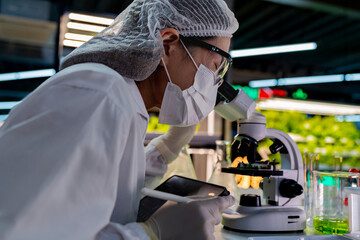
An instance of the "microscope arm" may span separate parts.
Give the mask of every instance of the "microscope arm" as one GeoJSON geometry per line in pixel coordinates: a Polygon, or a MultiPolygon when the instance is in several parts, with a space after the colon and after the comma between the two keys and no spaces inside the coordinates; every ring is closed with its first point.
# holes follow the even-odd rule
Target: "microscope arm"
{"type": "Polygon", "coordinates": [[[280,141],[284,146],[286,150],[286,154],[283,154],[281,150],[280,151],[282,161],[281,162],[281,169],[297,170],[298,171],[297,182],[302,183],[304,182],[304,176],[303,163],[300,151],[293,139],[287,134],[283,132],[276,129],[267,129],[267,133],[266,137],[270,139],[274,139],[274,138],[280,141]]]}

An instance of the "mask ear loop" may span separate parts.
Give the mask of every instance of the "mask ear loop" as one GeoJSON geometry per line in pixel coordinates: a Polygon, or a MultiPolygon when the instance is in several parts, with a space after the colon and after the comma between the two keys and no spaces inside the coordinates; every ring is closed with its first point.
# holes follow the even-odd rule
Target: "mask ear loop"
{"type": "Polygon", "coordinates": [[[163,58],[162,56],[161,60],[164,65],[165,70],[168,77],[170,83],[172,83],[171,78],[165,63],[163,59],[163,58]]]}
{"type": "Polygon", "coordinates": [[[199,69],[195,61],[191,55],[187,48],[181,39],[180,40],[180,41],[184,48],[187,53],[191,59],[195,66],[197,70],[199,69]]]}

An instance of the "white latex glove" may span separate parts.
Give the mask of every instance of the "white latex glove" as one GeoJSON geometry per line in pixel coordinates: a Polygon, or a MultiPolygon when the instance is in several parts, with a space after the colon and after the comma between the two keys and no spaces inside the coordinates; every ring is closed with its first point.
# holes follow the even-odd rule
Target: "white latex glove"
{"type": "Polygon", "coordinates": [[[182,203],[169,206],[165,208],[161,208],[148,220],[146,222],[141,224],[148,233],[151,239],[159,239],[163,240],[170,239],[174,240],[179,239],[195,240],[204,239],[214,239],[214,226],[220,223],[222,219],[221,210],[228,208],[235,203],[235,199],[231,196],[227,196],[225,197],[220,197],[208,200],[203,200],[193,201],[189,203],[182,203]]]}
{"type": "Polygon", "coordinates": [[[194,126],[182,127],[171,126],[167,133],[151,140],[149,144],[155,146],[160,153],[163,157],[165,162],[168,164],[177,158],[181,150],[185,145],[189,143],[194,135],[197,125],[192,125],[194,126]]]}

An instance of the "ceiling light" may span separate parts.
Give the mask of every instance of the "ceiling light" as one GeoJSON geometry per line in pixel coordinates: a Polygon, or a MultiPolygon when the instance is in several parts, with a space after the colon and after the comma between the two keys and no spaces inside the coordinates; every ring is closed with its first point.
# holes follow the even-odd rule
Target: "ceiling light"
{"type": "Polygon", "coordinates": [[[91,39],[94,36],[88,35],[78,34],[70,33],[66,33],[65,36],[66,39],[73,40],[81,41],[85,42],[91,39]]]}
{"type": "Polygon", "coordinates": [[[77,48],[78,47],[79,47],[84,43],[86,42],[78,41],[68,40],[64,40],[63,43],[64,46],[77,48]]]}
{"type": "Polygon", "coordinates": [[[71,47],[76,48],[80,46],[85,42],[89,41],[94,35],[104,30],[108,26],[113,23],[114,19],[112,18],[101,17],[82,14],[74,13],[69,13],[68,18],[64,18],[67,22],[66,24],[67,28],[63,37],[64,41],[63,40],[63,45],[67,47],[71,47]],[[74,32],[73,30],[84,31],[82,32],[74,32]]]}
{"type": "Polygon", "coordinates": [[[346,74],[345,76],[345,80],[348,81],[359,81],[360,79],[360,73],[355,73],[351,74],[346,74]]]}
{"type": "Polygon", "coordinates": [[[16,105],[22,101],[13,101],[11,102],[0,102],[0,110],[9,110],[11,109],[16,105]]]}
{"type": "Polygon", "coordinates": [[[292,44],[288,45],[284,45],[268,47],[257,48],[238,50],[234,50],[230,51],[230,54],[232,58],[246,57],[253,56],[263,55],[274,54],[292,52],[303,51],[314,50],[317,48],[317,44],[314,42],[309,42],[311,43],[292,44]]]}
{"type": "Polygon", "coordinates": [[[265,87],[284,86],[291,85],[311,84],[328,83],[341,82],[345,80],[348,81],[356,81],[360,80],[360,74],[348,74],[346,75],[342,74],[339,74],[335,75],[331,75],[311,76],[287,78],[259,80],[250,81],[248,86],[256,88],[265,87]]]}
{"type": "Polygon", "coordinates": [[[309,84],[322,83],[341,82],[344,80],[344,75],[340,74],[339,75],[335,75],[317,76],[302,77],[286,78],[282,78],[278,80],[278,86],[290,85],[309,84]]]}
{"type": "Polygon", "coordinates": [[[110,25],[114,20],[115,19],[99,17],[87,15],[74,13],[70,13],[69,15],[69,19],[77,21],[79,21],[91,23],[106,25],[110,25]]]}
{"type": "Polygon", "coordinates": [[[88,24],[76,23],[72,22],[68,22],[67,25],[68,28],[71,29],[86,31],[98,33],[105,29],[105,27],[97,26],[88,24]]]}
{"type": "Polygon", "coordinates": [[[335,119],[337,121],[342,122],[346,121],[344,122],[360,122],[360,115],[349,115],[347,116],[336,116],[335,119]]]}
{"type": "Polygon", "coordinates": [[[268,87],[277,86],[277,80],[275,79],[270,79],[266,80],[262,80],[250,81],[249,84],[250,87],[255,88],[268,87]]]}
{"type": "Polygon", "coordinates": [[[351,115],[360,114],[360,107],[351,105],[340,104],[336,104],[321,102],[310,101],[306,101],[287,99],[281,99],[276,98],[272,99],[264,100],[258,102],[257,105],[258,108],[264,110],[268,110],[291,111],[297,111],[309,114],[324,115],[351,115]]]}
{"type": "Polygon", "coordinates": [[[19,80],[23,79],[40,78],[49,77],[55,74],[56,73],[55,69],[45,69],[41,70],[36,70],[19,72],[7,73],[0,74],[0,81],[4,81],[19,80]]]}

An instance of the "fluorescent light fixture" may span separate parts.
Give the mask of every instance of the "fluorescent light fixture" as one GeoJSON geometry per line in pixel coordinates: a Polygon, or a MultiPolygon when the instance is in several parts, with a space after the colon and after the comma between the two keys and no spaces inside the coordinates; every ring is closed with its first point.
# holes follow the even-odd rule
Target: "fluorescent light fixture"
{"type": "Polygon", "coordinates": [[[71,40],[81,41],[85,42],[91,39],[94,36],[88,35],[78,34],[70,33],[66,33],[65,36],[66,39],[71,40]]]}
{"type": "Polygon", "coordinates": [[[360,122],[360,115],[349,115],[347,116],[336,116],[335,119],[336,121],[343,122],[360,122]]]}
{"type": "Polygon", "coordinates": [[[359,81],[360,79],[360,73],[355,73],[351,74],[346,74],[345,76],[345,80],[348,81],[359,81]]]}
{"type": "Polygon", "coordinates": [[[347,81],[356,81],[360,80],[360,74],[339,74],[335,75],[331,75],[311,76],[287,78],[272,79],[260,80],[249,81],[249,86],[254,88],[265,87],[283,86],[292,85],[311,84],[328,83],[341,82],[346,80],[347,81]]]}
{"type": "Polygon", "coordinates": [[[277,80],[275,79],[270,79],[268,80],[261,80],[251,81],[249,82],[249,86],[253,88],[269,87],[276,86],[277,84],[277,80]]]}
{"type": "Polygon", "coordinates": [[[317,48],[317,44],[314,42],[309,42],[311,43],[292,44],[288,45],[284,45],[268,47],[257,48],[238,50],[234,50],[230,51],[230,54],[232,58],[236,58],[253,56],[264,55],[283,53],[292,52],[303,51],[314,50],[317,48]]]}
{"type": "Polygon", "coordinates": [[[97,26],[88,24],[76,23],[72,22],[68,22],[67,25],[68,28],[71,29],[86,31],[99,33],[100,32],[105,29],[105,27],[97,26]]]}
{"type": "Polygon", "coordinates": [[[16,105],[22,101],[12,101],[10,102],[0,102],[0,110],[7,110],[11,109],[16,105]]]}
{"type": "Polygon", "coordinates": [[[70,21],[66,25],[68,29],[66,31],[73,30],[77,30],[91,32],[87,34],[87,33],[82,34],[67,32],[65,33],[64,38],[63,44],[64,46],[76,48],[80,46],[85,42],[86,42],[92,38],[94,34],[93,33],[98,33],[102,31],[114,21],[114,19],[94,16],[82,14],[74,13],[69,13],[68,17],[70,21]],[[100,26],[104,24],[106,26],[100,26]],[[72,22],[77,21],[79,22],[72,22]]]}
{"type": "Polygon", "coordinates": [[[289,99],[285,99],[273,98],[275,99],[262,100],[257,103],[257,107],[263,110],[268,110],[291,111],[297,111],[309,114],[326,115],[360,115],[360,106],[349,105],[341,104],[335,104],[322,102],[308,101],[295,100],[289,99]]]}
{"type": "Polygon", "coordinates": [[[278,86],[290,85],[309,84],[322,83],[341,82],[344,80],[344,75],[340,74],[339,75],[335,75],[317,76],[302,77],[286,78],[282,78],[278,80],[278,86]]]}
{"type": "Polygon", "coordinates": [[[56,73],[55,69],[45,69],[41,70],[36,70],[19,72],[7,73],[0,74],[0,81],[5,81],[18,80],[25,79],[40,78],[49,77],[55,74],[56,73]]]}
{"type": "Polygon", "coordinates": [[[69,15],[69,19],[77,21],[92,23],[106,25],[110,25],[114,20],[115,19],[101,17],[97,17],[88,15],[74,13],[70,13],[69,15]]]}
{"type": "Polygon", "coordinates": [[[78,47],[82,45],[82,44],[86,42],[77,41],[69,40],[64,40],[63,43],[64,46],[77,48],[78,47]]]}

